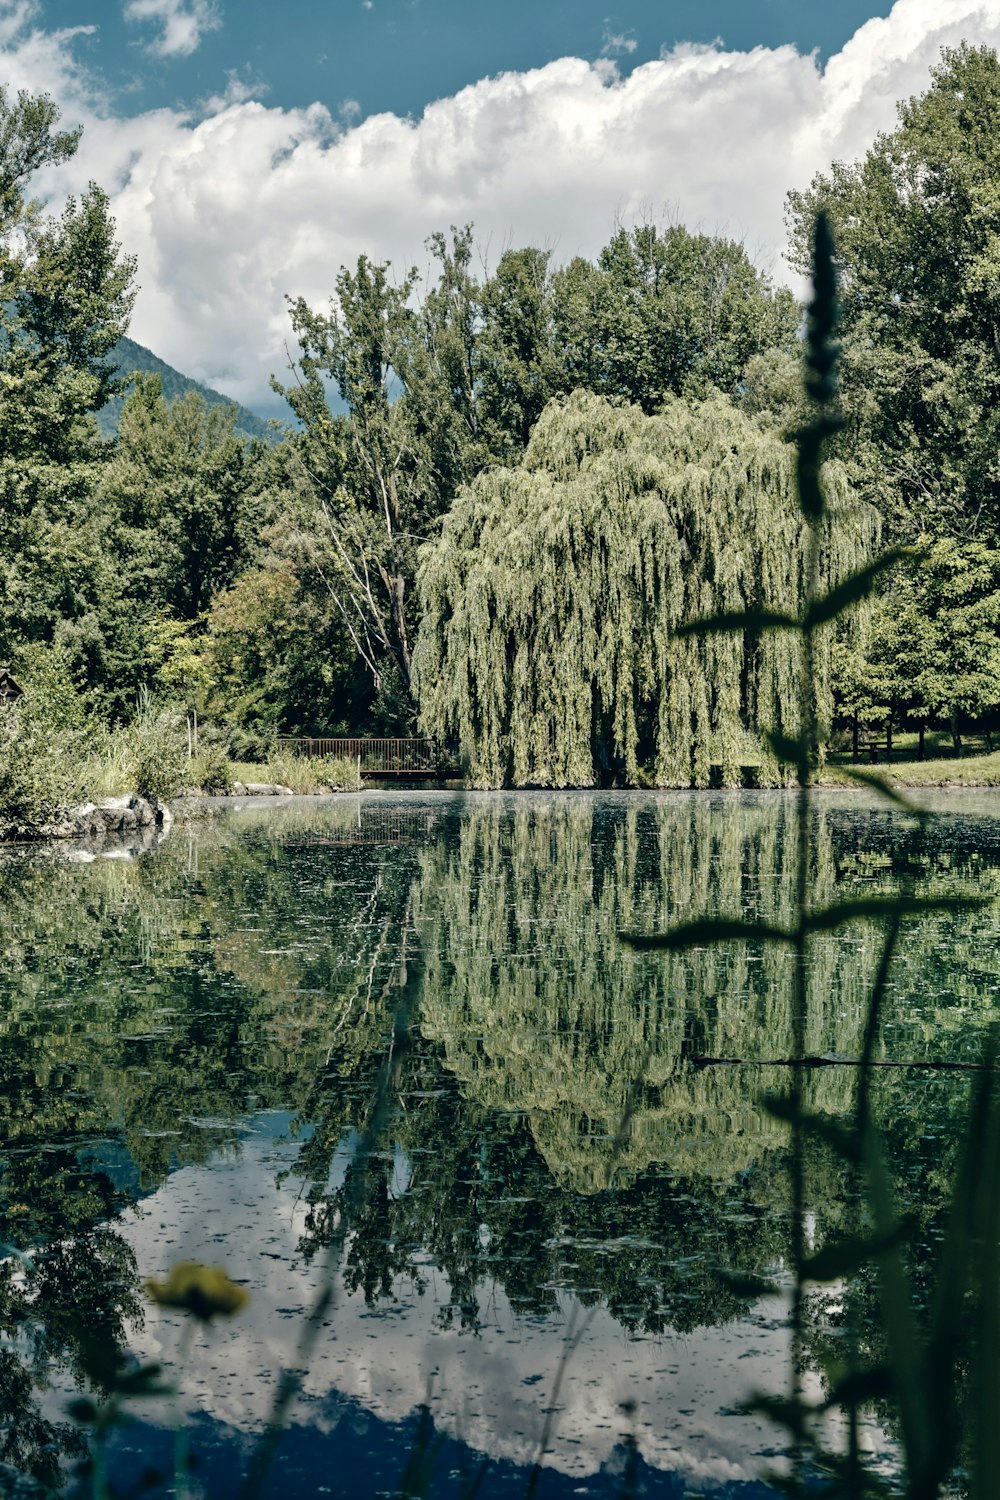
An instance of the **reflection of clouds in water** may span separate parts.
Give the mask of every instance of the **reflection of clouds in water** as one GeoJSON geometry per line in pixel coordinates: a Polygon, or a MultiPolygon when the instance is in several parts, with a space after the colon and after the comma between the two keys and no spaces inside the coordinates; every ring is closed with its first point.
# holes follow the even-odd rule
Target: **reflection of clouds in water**
{"type": "MultiPolygon", "coordinates": [[[[571,1475],[591,1474],[608,1462],[629,1425],[620,1403],[636,1401],[638,1442],[646,1462],[699,1483],[755,1478],[778,1447],[774,1429],[735,1410],[752,1390],[779,1388],[787,1366],[787,1335],[777,1324],[779,1303],[762,1304],[738,1324],[679,1337],[629,1337],[603,1308],[584,1315],[569,1296],[560,1300],[567,1322],[517,1315],[500,1289],[484,1294],[481,1337],[434,1328],[434,1314],[447,1299],[446,1277],[427,1266],[426,1293],[398,1279],[393,1302],[368,1309],[359,1295],[338,1297],[329,1335],[321,1339],[305,1383],[309,1416],[321,1426],[334,1427],[338,1409],[324,1398],[337,1391],[360,1402],[383,1420],[401,1421],[428,1395],[437,1426],[494,1456],[525,1464],[533,1459],[570,1319],[587,1321],[564,1380],[550,1462],[571,1475]]],[[[294,1159],[295,1148],[252,1134],[239,1158],[180,1170],[144,1202],[144,1212],[127,1230],[143,1275],[163,1274],[179,1258],[222,1264],[251,1287],[252,1301],[239,1318],[197,1341],[184,1382],[189,1405],[239,1429],[259,1428],[267,1413],[278,1369],[294,1361],[300,1322],[314,1295],[320,1271],[297,1262],[294,1251],[306,1217],[295,1178],[277,1189],[274,1177],[294,1159]]],[[[136,1348],[144,1357],[171,1360],[180,1319],[151,1308],[136,1348]]]]}

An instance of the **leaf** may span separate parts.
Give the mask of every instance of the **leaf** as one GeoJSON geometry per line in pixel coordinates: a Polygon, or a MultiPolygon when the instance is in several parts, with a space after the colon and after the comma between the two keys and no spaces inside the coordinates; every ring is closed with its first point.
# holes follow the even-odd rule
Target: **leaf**
{"type": "Polygon", "coordinates": [[[861,1161],[861,1142],[856,1133],[825,1114],[800,1109],[789,1096],[772,1095],[765,1098],[764,1107],[773,1117],[791,1124],[799,1123],[803,1128],[821,1139],[846,1161],[857,1163],[861,1161]]]}
{"type": "Polygon", "coordinates": [[[808,742],[803,738],[794,738],[775,731],[764,731],[764,738],[780,763],[793,765],[802,773],[808,772],[809,764],[808,742]]]}
{"type": "Polygon", "coordinates": [[[867,597],[883,574],[904,558],[914,556],[913,548],[895,547],[882,554],[871,563],[853,573],[811,604],[804,617],[804,625],[813,628],[833,620],[849,607],[867,597]]]}
{"type": "Polygon", "coordinates": [[[37,1269],[35,1261],[16,1246],[8,1243],[0,1243],[0,1258],[12,1258],[16,1260],[27,1270],[33,1272],[37,1269]]]}
{"type": "Polygon", "coordinates": [[[806,1419],[811,1413],[812,1408],[800,1401],[793,1401],[785,1397],[761,1393],[754,1396],[745,1406],[745,1410],[765,1415],[797,1437],[803,1436],[806,1429],[806,1419]]]}
{"type": "Polygon", "coordinates": [[[713,616],[687,623],[675,628],[673,634],[677,637],[718,633],[732,633],[743,632],[760,633],[772,630],[796,630],[800,628],[799,623],[795,618],[781,612],[766,610],[722,612],[713,616]]]}
{"type": "Polygon", "coordinates": [[[906,797],[891,783],[878,774],[856,766],[838,766],[838,771],[882,795],[892,804],[918,818],[925,819],[927,815],[926,811],[906,797]]]}
{"type": "Polygon", "coordinates": [[[794,943],[794,935],[780,928],[758,923],[745,923],[737,919],[702,919],[681,924],[661,934],[620,933],[621,942],[639,951],[650,950],[676,951],[687,948],[737,941],[794,943]]]}
{"type": "Polygon", "coordinates": [[[249,1292],[241,1285],[233,1281],[223,1269],[189,1261],[182,1261],[173,1266],[165,1282],[150,1278],[144,1284],[151,1299],[161,1306],[191,1312],[198,1321],[208,1323],[217,1315],[231,1316],[240,1311],[249,1300],[249,1292]]]}
{"type": "Polygon", "coordinates": [[[864,898],[843,901],[810,913],[803,924],[806,931],[815,932],[830,931],[849,922],[864,919],[881,921],[894,917],[898,918],[941,911],[976,910],[990,904],[990,898],[949,896],[931,897],[896,896],[864,898]]]}
{"type": "MultiPolygon", "coordinates": [[[[926,1360],[916,1321],[912,1289],[898,1247],[886,1250],[878,1259],[881,1318],[888,1349],[888,1361],[899,1404],[903,1437],[910,1473],[926,1473],[932,1438],[932,1432],[926,1360]]],[[[888,1177],[877,1132],[868,1125],[862,1136],[863,1157],[868,1183],[868,1199],[876,1233],[888,1246],[898,1227],[888,1177]]]]}
{"type": "Polygon", "coordinates": [[[902,1226],[898,1225],[889,1235],[870,1238],[862,1236],[854,1236],[827,1244],[802,1264],[802,1279],[819,1282],[834,1281],[851,1274],[902,1242],[904,1236],[902,1226]]]}
{"type": "Polygon", "coordinates": [[[892,1393],[892,1377],[886,1366],[880,1364],[868,1370],[852,1370],[831,1385],[829,1392],[819,1409],[824,1410],[837,1406],[846,1408],[857,1407],[886,1399],[892,1393]]]}
{"type": "Polygon", "coordinates": [[[774,1279],[740,1271],[725,1267],[718,1267],[716,1273],[719,1278],[733,1294],[739,1297],[756,1298],[778,1294],[781,1289],[774,1279]]]}

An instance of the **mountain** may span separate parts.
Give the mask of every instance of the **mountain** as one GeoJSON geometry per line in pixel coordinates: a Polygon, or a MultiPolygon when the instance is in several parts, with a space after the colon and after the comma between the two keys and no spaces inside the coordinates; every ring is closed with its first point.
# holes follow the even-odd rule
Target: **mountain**
{"type": "MultiPolygon", "coordinates": [[[[128,376],[137,372],[155,374],[160,377],[165,398],[170,402],[189,391],[197,391],[209,405],[236,406],[236,429],[248,437],[275,441],[276,430],[265,420],[230,398],[180,373],[143,346],[128,338],[122,338],[111,351],[109,356],[123,375],[128,376]]],[[[97,415],[102,436],[110,437],[116,434],[124,401],[124,394],[111,398],[97,415]]]]}

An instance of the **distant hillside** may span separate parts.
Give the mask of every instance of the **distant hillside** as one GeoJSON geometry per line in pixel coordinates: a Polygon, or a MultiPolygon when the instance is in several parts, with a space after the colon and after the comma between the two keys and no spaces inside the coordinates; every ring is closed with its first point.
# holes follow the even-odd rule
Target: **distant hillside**
{"type": "MultiPolygon", "coordinates": [[[[266,421],[230,398],[185,376],[156,356],[150,350],[128,338],[123,338],[115,345],[110,356],[125,376],[137,372],[158,374],[161,380],[165,397],[170,402],[189,391],[197,391],[209,405],[235,406],[237,412],[236,429],[248,436],[274,441],[275,433],[266,421]]],[[[116,434],[125,396],[118,396],[111,399],[97,415],[102,436],[109,437],[116,434]]]]}

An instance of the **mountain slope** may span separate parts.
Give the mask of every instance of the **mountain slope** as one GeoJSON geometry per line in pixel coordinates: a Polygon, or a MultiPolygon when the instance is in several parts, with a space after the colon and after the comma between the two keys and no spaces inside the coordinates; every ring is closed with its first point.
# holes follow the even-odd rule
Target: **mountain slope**
{"type": "MultiPolygon", "coordinates": [[[[236,406],[236,429],[247,436],[275,441],[275,433],[268,422],[230,398],[180,373],[143,346],[128,338],[122,338],[111,351],[110,358],[126,377],[136,372],[156,374],[161,378],[164,395],[169,402],[189,391],[197,391],[209,405],[236,406]]],[[[120,395],[111,399],[97,414],[102,436],[110,437],[116,434],[125,397],[120,395]]]]}

